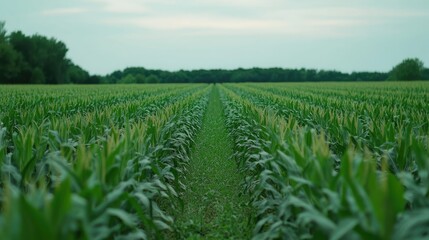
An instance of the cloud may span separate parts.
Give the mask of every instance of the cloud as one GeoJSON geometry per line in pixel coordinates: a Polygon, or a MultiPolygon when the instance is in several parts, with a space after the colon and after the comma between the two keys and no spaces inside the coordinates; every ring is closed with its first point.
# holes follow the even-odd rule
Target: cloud
{"type": "Polygon", "coordinates": [[[240,17],[224,17],[205,15],[177,15],[175,16],[168,16],[162,17],[154,16],[119,18],[105,20],[104,23],[110,25],[136,27],[153,31],[177,31],[201,34],[230,34],[245,34],[258,35],[262,34],[281,35],[304,35],[308,36],[319,35],[342,35],[346,34],[343,30],[352,27],[362,26],[369,23],[363,20],[331,19],[304,18],[294,15],[287,15],[282,17],[264,18],[257,19],[240,17]]]}
{"type": "Polygon", "coordinates": [[[104,9],[118,13],[145,13],[137,16],[123,14],[119,16],[109,16],[101,21],[106,25],[138,27],[146,30],[159,31],[184,31],[200,33],[207,32],[235,34],[244,33],[256,34],[260,33],[283,34],[314,35],[343,35],[358,34],[358,30],[365,31],[370,28],[380,26],[385,23],[392,23],[399,19],[429,15],[427,13],[414,9],[402,10],[365,7],[343,7],[339,6],[321,7],[298,5],[291,6],[290,1],[276,0],[238,0],[234,1],[226,0],[188,0],[178,3],[172,0],[91,0],[104,4],[104,9]]]}
{"type": "Polygon", "coordinates": [[[60,8],[48,9],[41,12],[42,15],[48,16],[67,15],[71,15],[80,14],[88,11],[89,10],[85,8],[71,7],[69,8],[60,8]]]}
{"type": "Polygon", "coordinates": [[[233,0],[235,1],[227,0],[207,0],[203,1],[199,0],[192,0],[191,2],[194,4],[199,4],[208,6],[213,7],[213,6],[222,7],[230,7],[251,8],[256,8],[267,7],[272,8],[273,6],[277,6],[280,4],[284,5],[284,2],[280,0],[233,0]]]}
{"type": "Polygon", "coordinates": [[[280,9],[274,12],[277,14],[292,14],[304,16],[309,17],[325,17],[348,18],[387,18],[408,17],[412,17],[429,16],[429,14],[427,11],[413,10],[406,10],[386,9],[374,8],[366,7],[368,8],[356,7],[353,8],[349,7],[324,7],[320,8],[307,8],[285,9],[280,9]]]}
{"type": "MultiPolygon", "coordinates": [[[[413,9],[402,10],[365,7],[349,7],[334,6],[320,7],[294,3],[293,7],[290,1],[284,0],[238,0],[234,1],[226,0],[185,0],[180,3],[174,0],[90,0],[93,4],[88,6],[96,22],[109,26],[140,28],[150,31],[172,31],[193,34],[229,34],[239,34],[256,35],[260,34],[310,36],[348,36],[362,34],[369,29],[379,27],[386,23],[393,23],[404,18],[428,16],[428,13],[413,9]]],[[[62,15],[82,13],[89,10],[82,8],[58,8],[44,11],[43,15],[62,15]]]]}
{"type": "Polygon", "coordinates": [[[133,0],[93,0],[93,2],[95,2],[101,5],[101,10],[106,12],[113,13],[144,13],[148,11],[148,7],[146,6],[145,1],[133,0]]]}
{"type": "Polygon", "coordinates": [[[202,30],[200,29],[209,30],[233,30],[258,29],[269,28],[270,26],[277,25],[278,22],[263,21],[233,18],[224,18],[222,19],[210,17],[192,16],[176,16],[172,17],[150,17],[117,19],[106,21],[108,24],[119,25],[129,25],[142,28],[156,30],[202,30]]]}

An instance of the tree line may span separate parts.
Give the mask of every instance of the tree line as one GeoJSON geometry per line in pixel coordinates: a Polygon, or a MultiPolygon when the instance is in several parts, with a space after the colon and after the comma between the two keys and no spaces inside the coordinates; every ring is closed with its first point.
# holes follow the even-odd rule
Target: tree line
{"type": "Polygon", "coordinates": [[[6,33],[4,22],[0,22],[0,83],[27,84],[54,84],[77,83],[90,83],[92,78],[89,73],[74,63],[66,57],[68,49],[64,43],[53,38],[48,38],[44,36],[36,34],[31,36],[26,35],[20,31],[16,31],[9,34],[6,33]]]}
{"type": "Polygon", "coordinates": [[[7,34],[4,22],[0,22],[0,84],[65,84],[69,83],[82,84],[94,84],[103,83],[107,84],[124,83],[211,83],[234,82],[310,82],[333,81],[374,81],[397,80],[429,80],[429,69],[425,68],[419,59],[406,59],[395,67],[389,72],[359,72],[345,73],[333,70],[267,68],[258,68],[226,70],[221,69],[203,70],[186,70],[174,71],[152,70],[141,67],[132,67],[103,76],[90,75],[87,71],[75,64],[66,56],[68,49],[63,42],[37,34],[30,36],[18,31],[7,34]]]}
{"type": "Polygon", "coordinates": [[[350,74],[337,71],[333,71],[306,69],[298,69],[266,68],[268,69],[259,68],[227,70],[218,69],[210,70],[182,70],[173,72],[160,70],[151,70],[140,67],[133,67],[120,71],[116,71],[108,75],[103,78],[104,83],[194,83],[211,83],[234,82],[278,82],[331,81],[383,81],[387,79],[388,73],[368,72],[355,72],[350,74]]]}
{"type": "Polygon", "coordinates": [[[381,72],[359,72],[345,73],[333,70],[297,69],[269,68],[259,68],[227,70],[218,69],[210,70],[182,70],[173,72],[160,70],[152,70],[141,67],[135,67],[127,68],[122,71],[116,71],[106,76],[101,79],[102,83],[197,83],[212,83],[235,82],[316,82],[339,81],[345,82],[348,81],[384,81],[389,80],[393,81],[404,80],[429,80],[429,69],[425,69],[422,62],[418,59],[406,59],[396,66],[389,72],[385,73],[381,72]]]}

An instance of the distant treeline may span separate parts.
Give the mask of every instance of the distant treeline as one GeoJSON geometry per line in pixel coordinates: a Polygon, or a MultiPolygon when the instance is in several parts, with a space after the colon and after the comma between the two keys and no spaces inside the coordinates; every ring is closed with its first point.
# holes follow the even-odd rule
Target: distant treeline
{"type": "Polygon", "coordinates": [[[429,80],[429,69],[425,69],[422,62],[418,59],[406,59],[393,68],[389,73],[375,72],[353,72],[350,74],[332,70],[298,69],[268,68],[269,69],[256,68],[246,69],[224,70],[219,69],[215,70],[194,70],[190,71],[182,70],[173,72],[160,70],[150,70],[140,67],[127,68],[122,71],[116,71],[100,79],[104,83],[211,83],[234,82],[311,82],[334,81],[360,81],[413,80],[429,80]]]}
{"type": "Polygon", "coordinates": [[[266,69],[258,68],[245,69],[225,70],[196,70],[188,71],[182,70],[173,72],[158,70],[150,70],[143,68],[136,67],[132,68],[128,68],[122,71],[116,71],[104,77],[103,81],[106,83],[191,83],[209,83],[232,82],[292,82],[315,81],[383,81],[387,79],[388,73],[368,72],[355,72],[351,74],[344,73],[337,71],[331,71],[307,69],[293,69],[271,68],[266,69]]]}
{"type": "Polygon", "coordinates": [[[227,70],[216,69],[212,70],[185,70],[175,71],[151,70],[140,67],[127,68],[122,71],[116,71],[105,76],[99,76],[91,75],[66,57],[68,49],[64,43],[55,39],[39,35],[28,36],[19,31],[6,34],[4,22],[0,22],[0,83],[21,84],[65,84],[69,83],[82,84],[93,84],[104,83],[108,84],[121,83],[210,83],[233,82],[306,82],[335,81],[374,81],[397,80],[429,80],[429,69],[423,67],[423,63],[417,59],[407,59],[393,68],[389,73],[377,72],[362,72],[344,73],[333,70],[297,69],[269,68],[265,69],[259,68],[227,70]]]}

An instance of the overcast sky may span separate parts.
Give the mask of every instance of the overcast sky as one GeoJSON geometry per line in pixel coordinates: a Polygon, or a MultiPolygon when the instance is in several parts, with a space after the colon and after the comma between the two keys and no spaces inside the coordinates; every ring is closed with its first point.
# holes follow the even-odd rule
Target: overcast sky
{"type": "Polygon", "coordinates": [[[58,39],[66,43],[69,49],[68,56],[76,63],[94,74],[104,74],[130,66],[140,66],[167,70],[194,69],[268,67],[335,69],[348,72],[365,70],[387,71],[402,60],[409,57],[418,57],[429,67],[429,0],[212,0],[0,0],[0,21],[6,21],[7,31],[21,30],[27,34],[37,33],[58,39]]]}

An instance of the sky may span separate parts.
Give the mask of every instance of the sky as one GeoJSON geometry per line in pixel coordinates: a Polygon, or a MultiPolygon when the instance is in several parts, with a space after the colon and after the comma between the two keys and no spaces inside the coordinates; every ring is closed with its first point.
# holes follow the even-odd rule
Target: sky
{"type": "Polygon", "coordinates": [[[128,67],[139,66],[151,69],[177,70],[184,69],[226,69],[260,67],[306,68],[347,71],[387,71],[406,58],[419,58],[429,67],[429,0],[256,0],[43,0],[0,0],[0,21],[5,21],[7,32],[20,30],[27,34],[40,34],[63,41],[69,49],[67,56],[74,62],[93,74],[105,74],[128,67]]]}

